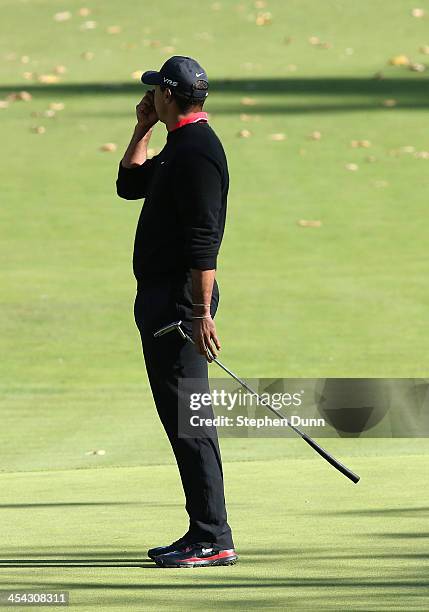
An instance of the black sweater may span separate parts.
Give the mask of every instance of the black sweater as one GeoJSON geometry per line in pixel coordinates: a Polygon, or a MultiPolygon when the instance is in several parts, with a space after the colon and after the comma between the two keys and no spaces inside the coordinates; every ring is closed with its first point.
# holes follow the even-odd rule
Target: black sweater
{"type": "Polygon", "coordinates": [[[145,161],[140,167],[124,168],[120,161],[117,182],[117,194],[122,198],[129,200],[145,198],[137,226],[134,244],[133,269],[136,279],[140,280],[186,272],[192,269],[207,270],[216,268],[218,251],[223,237],[229,184],[227,161],[221,142],[211,127],[205,122],[187,124],[167,133],[166,145],[159,154],[145,161]]]}

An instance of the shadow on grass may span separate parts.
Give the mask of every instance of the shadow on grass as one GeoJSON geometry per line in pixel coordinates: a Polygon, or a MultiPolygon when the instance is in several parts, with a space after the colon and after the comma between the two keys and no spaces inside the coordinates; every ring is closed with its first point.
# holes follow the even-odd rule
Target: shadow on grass
{"type": "MultiPolygon", "coordinates": [[[[13,552],[9,553],[11,557],[0,559],[0,568],[11,567],[23,569],[29,567],[138,567],[151,569],[155,567],[153,563],[146,555],[146,549],[139,551],[112,550],[102,545],[91,545],[91,551],[73,551],[64,547],[59,551],[50,553],[40,551],[48,548],[52,550],[53,546],[35,547],[26,552],[34,558],[12,558],[13,552]],[[104,551],[95,551],[96,548],[104,548],[104,551]]],[[[279,548],[263,549],[239,550],[240,565],[247,566],[278,563],[279,571],[283,571],[281,563],[287,559],[293,568],[300,564],[315,561],[331,561],[335,563],[339,560],[354,560],[358,561],[366,560],[372,564],[372,560],[376,559],[380,561],[401,560],[416,560],[424,562],[429,559],[429,552],[413,553],[406,552],[400,553],[387,551],[380,553],[375,552],[371,549],[366,552],[357,551],[345,554],[338,554],[322,548],[288,548],[283,549],[279,548]]],[[[428,584],[429,577],[425,573],[425,580],[422,584],[428,584]]],[[[424,571],[426,566],[422,565],[420,569],[424,571]]],[[[331,579],[330,586],[334,584],[331,579]]],[[[18,550],[22,552],[22,546],[18,550]]]]}
{"type": "MultiPolygon", "coordinates": [[[[429,79],[417,75],[413,77],[376,79],[360,77],[316,77],[225,79],[214,79],[210,81],[210,92],[215,96],[209,109],[216,113],[227,113],[243,111],[243,107],[238,103],[225,106],[216,103],[216,94],[223,94],[277,96],[281,99],[280,104],[258,104],[253,110],[259,113],[268,113],[289,112],[294,113],[351,111],[364,110],[387,110],[381,103],[387,98],[396,100],[398,109],[410,108],[417,109],[429,108],[429,79]],[[300,97],[302,101],[290,103],[289,96],[300,97]],[[318,101],[309,103],[309,97],[319,97],[318,101]],[[330,101],[326,103],[319,98],[329,97],[330,101]]],[[[105,96],[142,96],[147,89],[140,81],[132,82],[126,82],[41,84],[27,82],[0,86],[0,97],[24,89],[33,95],[34,99],[55,96],[71,97],[100,95],[105,96]]]]}
{"type": "MultiPolygon", "coordinates": [[[[82,575],[68,572],[67,576],[52,577],[40,572],[23,573],[29,565],[20,565],[20,571],[9,575],[14,589],[33,587],[37,583],[38,588],[57,590],[70,590],[76,602],[84,601],[93,592],[94,601],[104,609],[120,605],[132,609],[148,609],[149,604],[159,610],[166,604],[162,600],[167,594],[173,593],[182,610],[200,605],[199,597],[204,597],[204,607],[210,606],[211,597],[217,597],[215,609],[284,609],[327,610],[363,609],[367,610],[384,609],[401,610],[426,609],[417,607],[423,599],[429,585],[428,575],[424,568],[405,568],[400,576],[393,574],[391,564],[378,568],[370,562],[363,570],[350,567],[351,576],[337,576],[338,558],[334,554],[331,560],[324,559],[310,569],[308,561],[316,559],[315,553],[327,553],[327,548],[271,548],[243,550],[238,565],[226,568],[201,568],[184,571],[158,568],[151,562],[128,563],[123,559],[118,559],[118,573],[82,575]],[[122,567],[134,567],[138,569],[158,569],[159,574],[121,572],[122,567]],[[255,558],[261,559],[273,575],[267,576],[265,567],[252,568],[255,558]],[[278,556],[287,562],[283,565],[271,563],[278,556]]],[[[76,569],[82,567],[116,567],[107,563],[106,559],[98,559],[103,555],[92,552],[95,563],[75,564],[76,569]]],[[[45,571],[53,565],[40,565],[45,571]]],[[[373,556],[370,550],[368,556],[369,562],[373,556]]],[[[121,554],[112,552],[111,556],[121,554]]]]}
{"type": "Polygon", "coordinates": [[[429,538],[429,532],[400,532],[394,533],[396,532],[388,533],[384,532],[382,533],[378,533],[374,534],[372,533],[365,534],[371,538],[375,536],[381,538],[405,539],[410,539],[429,538]]]}
{"type": "Polygon", "coordinates": [[[54,509],[58,507],[77,507],[100,506],[109,506],[136,505],[154,507],[183,507],[183,504],[179,503],[160,503],[156,501],[151,502],[139,501],[135,501],[119,502],[112,501],[110,502],[57,502],[37,503],[15,504],[0,504],[0,509],[17,509],[40,508],[52,508],[54,509]]]}
{"type": "Polygon", "coordinates": [[[392,559],[429,560],[429,553],[375,553],[371,551],[367,553],[362,553],[338,554],[334,553],[325,555],[316,555],[311,558],[315,560],[335,560],[339,559],[344,560],[366,560],[370,561],[373,559],[386,559],[384,560],[392,559]]]}
{"type": "Polygon", "coordinates": [[[356,510],[339,511],[329,512],[325,515],[340,515],[347,516],[349,515],[360,516],[394,515],[409,514],[429,513],[429,507],[425,506],[420,507],[407,507],[374,509],[356,510]]]}
{"type": "MultiPolygon", "coordinates": [[[[137,583],[91,582],[67,582],[62,580],[43,582],[43,588],[56,589],[61,588],[65,589],[136,590],[165,590],[172,589],[176,590],[213,589],[219,590],[250,589],[277,589],[286,588],[318,589],[323,588],[336,589],[355,588],[360,590],[364,588],[384,589],[406,589],[406,595],[413,595],[408,589],[418,589],[429,586],[428,578],[414,576],[404,577],[404,579],[379,579],[369,580],[367,575],[357,575],[352,578],[307,577],[291,578],[286,578],[282,576],[277,578],[251,577],[233,575],[229,576],[222,574],[221,579],[216,573],[220,568],[198,568],[199,582],[192,581],[184,583],[175,582],[173,586],[169,580],[163,583],[150,583],[146,581],[137,583]],[[203,571],[203,576],[199,573],[203,571]]],[[[157,568],[162,572],[163,570],[168,577],[168,569],[157,568]]],[[[14,581],[17,587],[25,582],[14,581]]],[[[419,591],[415,595],[421,597],[423,592],[419,591]]],[[[401,590],[398,595],[402,595],[401,590]]]]}

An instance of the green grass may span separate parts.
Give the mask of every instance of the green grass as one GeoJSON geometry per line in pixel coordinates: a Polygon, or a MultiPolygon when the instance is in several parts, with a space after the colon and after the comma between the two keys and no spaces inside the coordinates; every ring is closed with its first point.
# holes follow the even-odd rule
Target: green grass
{"type": "Polygon", "coordinates": [[[174,538],[185,530],[183,502],[175,467],[171,466],[149,466],[9,474],[0,476],[2,491],[1,566],[2,588],[69,589],[72,609],[159,610],[162,605],[174,610],[256,609],[385,610],[427,610],[427,574],[428,568],[426,475],[429,457],[413,455],[406,458],[388,454],[384,456],[353,458],[353,465],[362,475],[361,484],[355,486],[340,478],[321,461],[285,459],[229,463],[225,465],[229,513],[241,559],[233,568],[203,568],[196,570],[157,570],[144,558],[148,547],[174,538]],[[34,560],[31,568],[11,567],[16,559],[34,560]],[[398,488],[398,473],[407,485],[398,488]]]}
{"type": "MultiPolygon", "coordinates": [[[[2,558],[142,558],[147,547],[176,537],[185,524],[176,470],[150,397],[133,310],[135,284],[131,269],[133,237],[142,202],[124,202],[115,193],[116,170],[135,125],[135,106],[146,91],[130,73],[158,67],[173,53],[197,56],[212,80],[206,110],[227,151],[231,180],[228,221],[219,262],[220,307],[216,318],[224,362],[244,377],[427,377],[428,273],[426,250],[427,160],[402,150],[427,151],[428,74],[387,65],[389,58],[404,53],[414,62],[429,63],[418,48],[429,43],[427,20],[410,17],[414,1],[271,0],[263,11],[272,12],[273,24],[257,28],[253,2],[221,1],[220,11],[204,0],[118,3],[93,0],[89,17],[77,16],[78,4],[39,0],[18,2],[2,1],[0,98],[24,89],[34,96],[30,102],[15,101],[0,111],[2,118],[1,297],[0,442],[2,558]],[[57,64],[68,67],[60,82],[48,85],[24,79],[23,72],[50,73],[57,64]],[[52,118],[31,115],[46,110],[50,102],[63,102],[66,107],[52,118]],[[70,9],[70,21],[55,23],[53,13],[70,9]],[[299,227],[299,219],[320,219],[320,228],[299,227]],[[333,45],[326,50],[309,44],[310,35],[333,45]],[[98,149],[105,142],[117,143],[117,151],[109,154],[98,149]],[[350,141],[369,139],[371,148],[351,148],[350,141]],[[95,30],[79,30],[87,19],[98,22],[95,30]],[[107,450],[103,457],[84,454],[95,447],[107,450]],[[117,36],[104,31],[111,24],[123,27],[117,36]],[[276,131],[287,135],[283,142],[268,139],[276,131]],[[242,106],[242,97],[254,97],[256,106],[242,106]],[[308,138],[315,129],[323,134],[320,142],[308,138]],[[251,138],[236,137],[244,127],[252,132],[251,138]],[[80,58],[85,50],[95,53],[91,62],[80,58]],[[392,109],[382,105],[391,97],[398,102],[392,109]],[[41,124],[47,129],[43,135],[30,131],[41,124]],[[239,120],[242,112],[252,115],[250,122],[239,120]],[[359,164],[356,172],[345,169],[348,163],[359,164]]],[[[341,478],[299,440],[222,440],[231,520],[241,559],[237,567],[199,573],[149,572],[144,568],[0,568],[3,585],[69,586],[75,607],[117,610],[195,607],[306,609],[423,609],[427,548],[425,481],[429,447],[426,440],[328,439],[325,445],[363,477],[356,487],[341,478]]],[[[159,150],[165,141],[165,126],[156,126],[152,145],[159,150]]]]}

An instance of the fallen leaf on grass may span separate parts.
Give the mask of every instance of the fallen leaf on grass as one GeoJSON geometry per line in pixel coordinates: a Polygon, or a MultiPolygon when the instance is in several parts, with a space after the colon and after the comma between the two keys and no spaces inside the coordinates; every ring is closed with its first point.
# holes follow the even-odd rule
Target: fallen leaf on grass
{"type": "Polygon", "coordinates": [[[412,16],[416,18],[421,18],[425,16],[425,10],[421,8],[415,8],[411,10],[411,16],[412,16]]]}
{"type": "Polygon", "coordinates": [[[32,100],[32,94],[26,91],[20,91],[17,95],[17,100],[21,100],[27,102],[32,100]]]}
{"type": "Polygon", "coordinates": [[[420,63],[412,63],[409,65],[409,69],[413,71],[420,72],[421,72],[425,71],[426,67],[424,64],[420,63]]]}
{"type": "Polygon", "coordinates": [[[282,133],[272,133],[274,134],[270,134],[269,138],[274,141],[281,141],[286,140],[286,135],[282,133]]]}
{"type": "Polygon", "coordinates": [[[10,101],[14,101],[19,100],[27,102],[32,100],[32,94],[26,91],[22,91],[18,92],[13,92],[9,94],[6,96],[6,100],[10,101]]]}
{"type": "Polygon", "coordinates": [[[114,143],[109,142],[104,144],[100,147],[100,150],[108,152],[116,151],[117,147],[118,146],[114,143]]]}
{"type": "Polygon", "coordinates": [[[88,16],[91,12],[92,11],[88,8],[85,7],[81,8],[78,11],[79,16],[88,16]]]}
{"type": "Polygon", "coordinates": [[[248,97],[243,97],[241,100],[241,104],[247,106],[252,106],[257,104],[257,102],[254,98],[248,97]]]}
{"type": "Polygon", "coordinates": [[[345,168],[351,171],[357,171],[359,167],[358,164],[354,163],[347,163],[345,166],[345,168]]]}
{"type": "Polygon", "coordinates": [[[391,65],[398,66],[407,66],[410,64],[410,60],[407,56],[402,54],[394,57],[389,60],[389,64],[391,65]]]}
{"type": "Polygon", "coordinates": [[[417,152],[413,155],[417,158],[426,159],[429,159],[429,151],[418,151],[420,152],[417,152]]]}
{"type": "Polygon", "coordinates": [[[268,25],[272,23],[272,16],[270,12],[266,12],[262,13],[258,13],[258,14],[255,21],[256,25],[261,26],[268,25]]]}
{"type": "Polygon", "coordinates": [[[97,26],[97,22],[93,21],[87,21],[80,25],[80,30],[91,30],[96,28],[97,26]]]}
{"type": "Polygon", "coordinates": [[[82,59],[88,60],[92,60],[94,57],[94,53],[90,51],[86,51],[81,54],[82,59]]]}
{"type": "Polygon", "coordinates": [[[351,146],[354,148],[360,148],[360,147],[364,148],[368,148],[371,146],[371,142],[368,140],[352,140],[351,142],[351,146]]]}
{"type": "Polygon", "coordinates": [[[68,11],[61,11],[63,12],[59,12],[54,15],[54,20],[58,22],[60,22],[68,20],[72,17],[71,13],[68,11]]]}
{"type": "Polygon", "coordinates": [[[38,75],[37,80],[38,82],[45,83],[56,83],[60,81],[60,80],[59,76],[51,74],[47,74],[43,75],[38,75]]]}
{"type": "Polygon", "coordinates": [[[243,138],[247,138],[251,136],[251,132],[249,130],[245,129],[241,130],[237,133],[237,136],[243,138]]]}
{"type": "Polygon", "coordinates": [[[319,37],[315,36],[311,36],[310,38],[309,36],[308,42],[313,46],[318,46],[316,47],[327,49],[332,48],[332,43],[328,42],[322,42],[319,37]]]}
{"type": "Polygon", "coordinates": [[[386,99],[381,103],[386,107],[393,107],[397,105],[397,100],[393,99],[386,99]]]}
{"type": "Polygon", "coordinates": [[[36,126],[32,128],[33,133],[42,134],[46,132],[46,128],[43,126],[36,126]]]}
{"type": "Polygon", "coordinates": [[[60,102],[52,102],[50,103],[49,104],[49,109],[56,111],[58,111],[63,110],[65,106],[64,103],[60,102]]]}
{"type": "Polygon", "coordinates": [[[304,227],[321,227],[322,223],[320,220],[306,220],[302,219],[297,222],[299,226],[304,227]]]}
{"type": "Polygon", "coordinates": [[[57,74],[63,74],[67,72],[67,68],[65,66],[61,65],[57,65],[56,67],[55,65],[54,72],[57,74]]]}
{"type": "Polygon", "coordinates": [[[420,53],[427,54],[429,54],[429,45],[424,45],[419,48],[420,53]]]}
{"type": "Polygon", "coordinates": [[[9,102],[6,100],[0,100],[0,109],[5,108],[7,108],[9,106],[9,102]]]}
{"type": "Polygon", "coordinates": [[[310,135],[310,138],[313,140],[317,140],[315,141],[321,140],[322,134],[321,136],[321,132],[317,131],[313,131],[310,135]]]}
{"type": "Polygon", "coordinates": [[[106,28],[106,32],[109,34],[116,34],[120,33],[122,29],[121,26],[115,25],[111,25],[113,26],[109,26],[106,28]]]}

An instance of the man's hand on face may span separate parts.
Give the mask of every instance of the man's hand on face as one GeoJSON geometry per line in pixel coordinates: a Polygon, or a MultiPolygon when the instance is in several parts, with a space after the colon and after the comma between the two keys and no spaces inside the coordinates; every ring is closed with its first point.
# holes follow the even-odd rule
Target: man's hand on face
{"type": "Polygon", "coordinates": [[[154,90],[152,90],[147,92],[140,102],[136,106],[136,111],[137,119],[138,123],[144,127],[151,127],[156,124],[159,120],[158,116],[155,109],[154,102],[154,90]]]}
{"type": "Polygon", "coordinates": [[[206,348],[208,348],[213,357],[217,358],[217,353],[216,351],[221,349],[221,345],[217,336],[215,324],[212,318],[208,317],[209,318],[197,319],[193,319],[193,339],[195,343],[197,351],[201,354],[205,356],[208,362],[212,362],[212,359],[206,348]]]}

